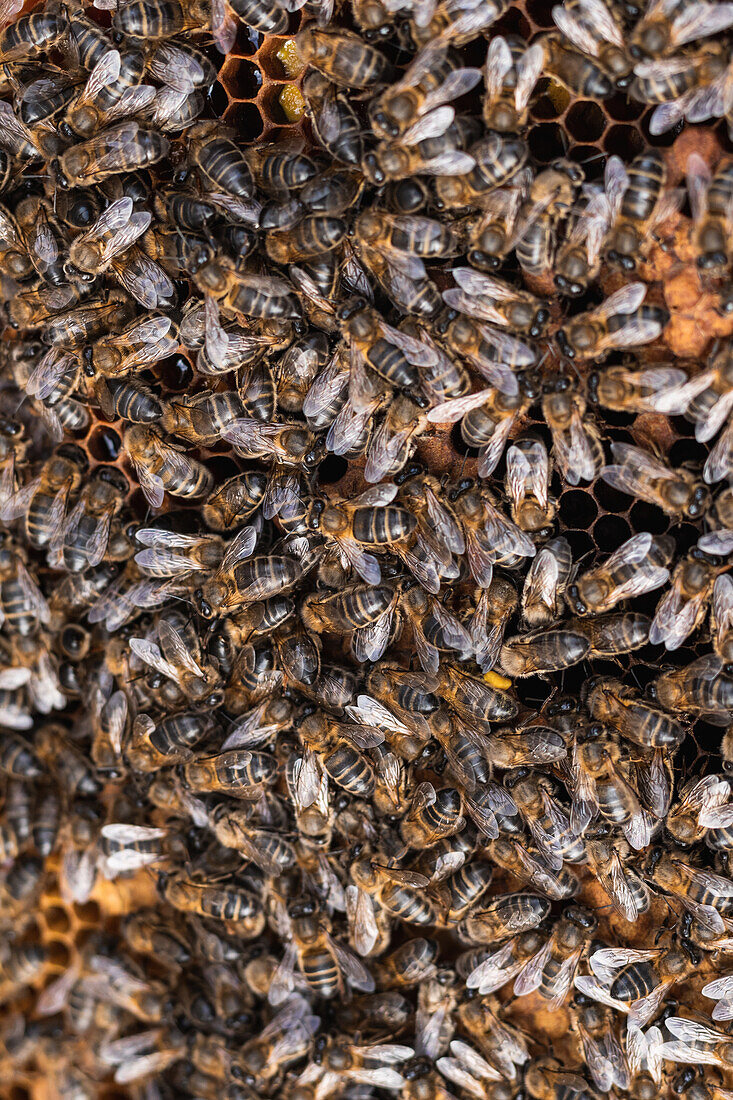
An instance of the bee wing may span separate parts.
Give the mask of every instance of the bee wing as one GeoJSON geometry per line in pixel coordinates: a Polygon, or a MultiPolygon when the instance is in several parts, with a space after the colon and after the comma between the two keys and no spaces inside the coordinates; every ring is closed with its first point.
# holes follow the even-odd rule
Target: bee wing
{"type": "Polygon", "coordinates": [[[329,936],[328,941],[346,981],[350,986],[363,992],[373,992],[375,988],[375,982],[365,965],[347,948],[329,936]]]}
{"type": "Polygon", "coordinates": [[[382,704],[371,696],[360,694],[357,698],[357,706],[350,705],[346,707],[346,713],[354,720],[373,727],[382,728],[394,733],[404,733],[409,732],[409,728],[382,704]]]}
{"type": "Polygon", "coordinates": [[[552,995],[548,1002],[548,1007],[551,1011],[559,1008],[565,999],[570,988],[582,954],[583,948],[579,948],[563,961],[556,974],[549,983],[549,987],[552,991],[552,995]]]}
{"type": "Polygon", "coordinates": [[[686,599],[677,579],[670,591],[663,596],[658,605],[649,633],[649,640],[653,645],[663,642],[668,652],[679,648],[695,627],[709,597],[709,590],[704,590],[690,599],[686,599]]]}
{"type": "Polygon", "coordinates": [[[506,76],[511,72],[514,63],[511,52],[505,38],[497,36],[490,41],[485,68],[485,83],[488,96],[494,98],[500,95],[506,76]]]}
{"type": "Polygon", "coordinates": [[[120,75],[121,65],[121,56],[118,50],[110,50],[104,54],[92,70],[82,93],[82,102],[96,99],[102,90],[117,81],[120,75]]]}
{"type": "Polygon", "coordinates": [[[50,609],[40,589],[23,564],[19,559],[16,563],[16,578],[21,588],[25,600],[32,608],[42,623],[46,626],[50,621],[50,609]]]}
{"type": "Polygon", "coordinates": [[[430,522],[431,534],[437,537],[440,543],[447,551],[457,554],[462,554],[465,549],[465,543],[460,528],[452,516],[438,499],[432,489],[427,485],[424,493],[427,516],[430,522]]]}
{"type": "Polygon", "coordinates": [[[70,844],[62,854],[60,874],[60,891],[67,904],[83,904],[89,899],[97,877],[97,858],[98,854],[95,846],[79,851],[70,844]]]}
{"type": "Polygon", "coordinates": [[[54,1015],[62,1011],[66,1007],[71,993],[80,977],[80,967],[78,963],[74,963],[48,985],[38,996],[35,1007],[36,1013],[42,1017],[54,1015]]]}
{"type": "Polygon", "coordinates": [[[297,813],[301,812],[316,802],[322,792],[322,775],[318,759],[311,749],[306,749],[303,755],[295,761],[292,771],[292,787],[291,796],[297,813]]]}
{"type": "Polygon", "coordinates": [[[599,982],[597,978],[591,975],[580,975],[575,977],[574,982],[575,988],[585,995],[609,1007],[621,1012],[626,1013],[628,1007],[626,1003],[613,998],[605,987],[599,982]]]}
{"type": "Polygon", "coordinates": [[[558,4],[552,10],[552,17],[556,26],[572,45],[590,57],[598,57],[601,44],[599,36],[600,28],[596,25],[594,20],[592,26],[587,22],[581,9],[568,9],[558,4]]]}
{"type": "Polygon", "coordinates": [[[104,708],[105,718],[108,728],[111,745],[116,755],[120,754],[122,743],[122,738],[127,720],[128,712],[128,703],[127,698],[123,691],[117,691],[111,695],[104,708]]]}
{"type": "Polygon", "coordinates": [[[599,342],[599,350],[604,351],[615,348],[625,348],[634,347],[652,342],[658,338],[663,330],[664,326],[660,321],[655,320],[634,318],[615,331],[604,336],[599,342]]]}
{"type": "Polygon", "coordinates": [[[478,467],[478,473],[480,477],[489,477],[494,471],[502,455],[506,442],[510,435],[516,420],[516,412],[503,418],[496,426],[491,436],[489,443],[482,448],[479,454],[478,467]]]}
{"type": "Polygon", "coordinates": [[[130,638],[130,648],[140,660],[154,668],[160,673],[177,682],[179,678],[178,670],[169,662],[163,658],[159,646],[143,638],[130,638]]]}
{"type": "Polygon", "coordinates": [[[582,1042],[584,1057],[591,1077],[597,1088],[604,1092],[608,1092],[614,1083],[614,1073],[612,1065],[606,1055],[602,1040],[597,1042],[584,1028],[579,1028],[582,1042]]]}
{"type": "Polygon", "coordinates": [[[538,989],[542,981],[543,973],[552,951],[553,943],[551,937],[537,953],[530,958],[522,967],[514,983],[513,992],[516,997],[524,996],[538,989]]]}
{"type": "Polygon", "coordinates": [[[471,528],[464,528],[466,547],[466,555],[470,570],[473,577],[479,587],[484,588],[489,588],[493,577],[493,570],[494,556],[488,549],[483,539],[471,528]]]}
{"type": "Polygon", "coordinates": [[[541,43],[537,42],[527,49],[517,63],[516,68],[517,77],[515,91],[515,108],[521,112],[526,108],[533,90],[543,71],[545,60],[545,51],[541,43]]]}
{"type": "Polygon", "coordinates": [[[171,43],[161,42],[147,65],[150,73],[156,80],[182,92],[191,92],[199,85],[203,83],[206,75],[202,66],[194,56],[188,54],[171,43]]]}
{"type": "Polygon", "coordinates": [[[230,53],[235,43],[238,25],[236,20],[227,7],[226,0],[212,0],[211,11],[212,35],[218,50],[225,55],[230,53]]]}
{"type": "Polygon", "coordinates": [[[455,110],[451,105],[438,106],[432,111],[420,115],[418,119],[405,133],[402,138],[402,143],[409,147],[425,140],[440,137],[448,130],[455,118],[455,110]]]}
{"type": "Polygon", "coordinates": [[[447,305],[471,317],[479,318],[493,324],[504,325],[508,323],[492,303],[473,297],[467,292],[454,288],[450,288],[442,293],[443,299],[447,305]]]}
{"type": "Polygon", "coordinates": [[[336,357],[319,373],[307,392],[303,401],[303,412],[307,419],[315,419],[323,412],[334,405],[345,391],[349,382],[349,375],[336,357]]]}
{"type": "Polygon", "coordinates": [[[638,807],[629,820],[623,826],[623,832],[630,846],[638,851],[648,846],[657,822],[645,809],[638,807]]]}
{"type": "Polygon", "coordinates": [[[608,318],[618,314],[626,314],[633,313],[644,301],[648,289],[645,283],[635,282],[624,286],[612,294],[593,312],[600,316],[608,318]]]}
{"type": "Polygon", "coordinates": [[[461,67],[451,71],[439,87],[428,93],[423,104],[423,110],[431,112],[442,104],[448,103],[463,96],[474,88],[482,79],[483,74],[479,68],[461,67]]]}
{"type": "Polygon", "coordinates": [[[128,250],[131,246],[148,228],[152,219],[152,214],[147,211],[133,213],[125,225],[113,233],[109,240],[105,242],[102,252],[103,261],[110,261],[118,255],[128,250]]]}
{"type": "Polygon", "coordinates": [[[703,471],[704,480],[708,484],[714,484],[726,478],[730,481],[733,477],[733,422],[731,422],[720,436],[707,457],[703,471]]]}
{"type": "Polygon", "coordinates": [[[611,857],[610,866],[604,876],[602,884],[607,891],[616,909],[626,920],[631,922],[635,921],[638,913],[635,897],[628,884],[618,852],[614,851],[611,857]]]}
{"type": "Polygon", "coordinates": [[[611,450],[617,465],[604,467],[600,472],[601,477],[616,488],[633,496],[640,495],[648,497],[649,490],[644,491],[645,479],[654,480],[669,480],[675,478],[675,472],[648,451],[628,444],[612,443],[611,450]]]}
{"type": "Polygon", "coordinates": [[[11,104],[5,101],[0,101],[0,143],[10,144],[11,149],[18,141],[35,145],[33,133],[16,115],[11,104]]]}
{"type": "Polygon", "coordinates": [[[684,8],[674,20],[672,27],[671,41],[677,46],[719,33],[733,25],[733,3],[707,3],[701,2],[684,8]]]}
{"type": "Polygon", "coordinates": [[[26,393],[43,401],[50,396],[57,385],[74,371],[78,370],[78,361],[75,356],[68,354],[59,356],[54,347],[42,356],[31,372],[25,385],[26,393]]]}
{"type": "Polygon", "coordinates": [[[346,889],[346,910],[347,920],[352,933],[355,947],[358,953],[363,956],[368,955],[378,940],[378,929],[371,897],[362,889],[354,885],[349,885],[346,889]]]}
{"type": "Polygon", "coordinates": [[[496,991],[517,975],[523,964],[514,957],[515,940],[511,939],[477,966],[469,975],[466,981],[467,988],[476,988],[482,996],[496,991]]]}
{"type": "Polygon", "coordinates": [[[20,488],[5,499],[0,509],[0,521],[8,525],[27,513],[29,507],[41,483],[40,478],[35,478],[26,485],[20,488]]]}
{"type": "Polygon", "coordinates": [[[189,645],[175,627],[167,619],[162,619],[158,624],[157,631],[162,653],[167,661],[171,663],[177,662],[195,676],[203,678],[204,672],[191,655],[189,645]]]}
{"type": "Polygon", "coordinates": [[[718,644],[733,627],[733,579],[728,575],[721,575],[716,578],[713,588],[712,601],[712,616],[711,620],[714,637],[718,644]]]}
{"type": "Polygon", "coordinates": [[[146,308],[151,309],[169,303],[175,296],[175,287],[163,268],[139,249],[135,248],[129,252],[124,265],[119,264],[115,266],[115,274],[125,289],[146,308]]]}
{"type": "Polygon", "coordinates": [[[693,220],[696,224],[705,212],[707,205],[707,193],[711,179],[711,172],[705,161],[696,153],[692,153],[688,158],[686,168],[686,180],[693,220]]]}
{"type": "Polygon", "coordinates": [[[427,419],[432,423],[455,423],[470,411],[483,405],[492,397],[495,392],[493,388],[486,388],[478,392],[444,402],[428,410],[427,419]]]}
{"type": "Polygon", "coordinates": [[[510,496],[515,505],[519,504],[526,498],[528,485],[531,475],[531,470],[529,461],[523,450],[515,446],[508,448],[506,460],[507,480],[510,496]]]}
{"type": "Polygon", "coordinates": [[[428,344],[412,337],[380,320],[379,326],[384,337],[388,342],[399,348],[411,364],[418,366],[430,367],[436,365],[438,361],[438,355],[435,349],[428,344]]]}
{"type": "Polygon", "coordinates": [[[506,333],[489,328],[485,325],[478,325],[479,329],[484,340],[494,348],[502,359],[518,368],[530,366],[536,362],[537,358],[535,349],[523,341],[506,333]]]}
{"type": "Polygon", "coordinates": [[[673,981],[663,981],[651,992],[645,997],[634,1001],[629,1009],[628,1020],[630,1025],[643,1028],[658,1011],[673,981]]]}
{"type": "Polygon", "coordinates": [[[476,161],[471,155],[459,150],[449,150],[424,162],[421,171],[426,174],[448,176],[460,176],[468,174],[476,165],[476,161]]]}
{"type": "Polygon", "coordinates": [[[252,526],[245,526],[232,538],[228,545],[220,566],[217,572],[223,574],[231,571],[237,564],[250,556],[255,548],[257,540],[257,529],[252,526]]]}
{"type": "Polygon", "coordinates": [[[534,543],[530,537],[486,501],[485,506],[486,515],[484,529],[489,542],[493,547],[495,551],[504,554],[512,554],[522,557],[534,557],[537,551],[534,543]]]}
{"type": "Polygon", "coordinates": [[[22,11],[23,5],[22,0],[3,0],[0,3],[0,24],[5,24],[13,21],[18,14],[22,11]]]}
{"type": "Polygon", "coordinates": [[[340,551],[351,566],[367,584],[378,585],[381,580],[381,571],[378,559],[372,554],[365,551],[359,543],[351,538],[341,537],[334,539],[340,551]]]}
{"type": "Polygon", "coordinates": [[[395,604],[394,600],[391,605],[373,622],[366,626],[354,631],[352,637],[352,647],[355,658],[360,662],[371,661],[376,661],[383,655],[389,643],[395,604]]]}

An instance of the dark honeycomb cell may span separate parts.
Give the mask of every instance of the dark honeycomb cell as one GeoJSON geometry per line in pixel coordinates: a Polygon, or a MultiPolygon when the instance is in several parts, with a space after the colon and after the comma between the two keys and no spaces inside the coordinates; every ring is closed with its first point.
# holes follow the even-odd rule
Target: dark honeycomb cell
{"type": "Polygon", "coordinates": [[[229,108],[225,116],[226,123],[236,129],[242,136],[243,140],[248,142],[256,140],[261,134],[263,130],[263,122],[261,114],[257,107],[251,103],[233,103],[229,108]]]}
{"type": "Polygon", "coordinates": [[[566,149],[566,144],[562,127],[557,123],[541,123],[532,128],[529,135],[529,145],[533,156],[541,163],[547,163],[563,155],[566,149]]]}
{"type": "Polygon", "coordinates": [[[644,147],[644,139],[637,129],[631,125],[615,124],[606,131],[603,144],[607,153],[621,156],[625,161],[629,161],[639,154],[644,147]]]}
{"type": "Polygon", "coordinates": [[[588,143],[599,139],[605,130],[606,124],[604,109],[597,103],[592,101],[578,100],[570,107],[565,116],[564,122],[568,133],[579,142],[588,143]]]}
{"type": "Polygon", "coordinates": [[[608,514],[598,518],[593,527],[593,536],[596,544],[600,549],[611,552],[621,546],[632,534],[630,526],[626,519],[620,516],[608,514]]]}
{"type": "Polygon", "coordinates": [[[646,502],[636,502],[630,507],[629,518],[634,531],[648,531],[654,534],[662,534],[667,530],[670,524],[670,519],[661,508],[646,502]]]}
{"type": "Polygon", "coordinates": [[[589,491],[577,489],[564,492],[560,500],[560,516],[563,522],[570,528],[589,529],[597,515],[599,509],[589,491]]]}
{"type": "Polygon", "coordinates": [[[122,441],[117,431],[109,427],[101,427],[92,432],[88,440],[89,453],[96,460],[102,462],[112,462],[120,456],[122,441]]]}

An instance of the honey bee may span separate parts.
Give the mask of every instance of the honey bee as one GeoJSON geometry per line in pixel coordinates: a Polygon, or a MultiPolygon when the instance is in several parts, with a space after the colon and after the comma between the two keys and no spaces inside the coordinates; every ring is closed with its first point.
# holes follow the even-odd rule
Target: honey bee
{"type": "Polygon", "coordinates": [[[524,168],[528,157],[528,147],[521,138],[491,133],[469,147],[467,153],[459,150],[445,152],[441,157],[434,157],[427,162],[428,170],[432,169],[436,176],[435,189],[439,199],[449,209],[465,207],[480,207],[484,200],[493,189],[505,185],[524,168]]]}
{"type": "Polygon", "coordinates": [[[733,176],[731,162],[723,161],[713,175],[699,155],[691,153],[687,162],[687,185],[693,215],[696,262],[701,271],[719,275],[726,270],[729,262],[728,243],[729,208],[733,184],[733,176]]]}
{"type": "Polygon", "coordinates": [[[625,46],[624,29],[616,17],[613,6],[605,3],[601,0],[577,0],[577,2],[553,8],[552,15],[556,26],[577,49],[598,61],[602,69],[614,79],[617,88],[628,86],[632,63],[625,46]]]}
{"type": "MultiPolygon", "coordinates": [[[[476,392],[444,401],[427,411],[427,420],[432,423],[452,423],[461,420],[461,436],[466,445],[478,449],[478,473],[480,477],[488,477],[493,473],[501,458],[508,439],[517,422],[529,410],[531,389],[522,380],[518,387],[518,392],[509,394],[492,385],[476,392]]],[[[504,389],[513,384],[508,377],[504,389]]]]}
{"type": "Polygon", "coordinates": [[[129,642],[130,649],[142,662],[177,685],[184,696],[195,703],[202,703],[207,700],[212,707],[221,697],[217,693],[219,678],[213,666],[198,663],[202,656],[192,649],[186,636],[168,619],[160,618],[156,628],[157,643],[148,638],[132,637],[129,642]]]}
{"type": "Polygon", "coordinates": [[[679,189],[665,189],[666,169],[664,160],[657,151],[652,150],[634,159],[628,172],[618,158],[606,168],[606,190],[621,196],[617,216],[610,234],[603,247],[610,262],[630,272],[636,265],[636,256],[643,255],[645,238],[650,239],[655,227],[669,218],[680,206],[684,193],[679,189]]]}
{"type": "Polygon", "coordinates": [[[154,771],[159,768],[186,762],[193,757],[193,750],[211,730],[211,725],[206,716],[194,711],[184,711],[155,722],[146,714],[138,714],[133,722],[130,740],[125,747],[125,757],[133,767],[144,772],[154,771]]]}
{"type": "Polygon", "coordinates": [[[674,549],[673,541],[667,536],[654,536],[645,532],[628,540],[612,554],[604,565],[591,570],[569,585],[566,598],[573,611],[580,615],[597,614],[610,610],[623,600],[660,587],[668,580],[670,575],[667,566],[671,560],[674,549]]]}
{"type": "Polygon", "coordinates": [[[63,444],[44,465],[40,475],[11,495],[0,510],[0,517],[5,524],[23,516],[26,535],[30,544],[37,550],[47,546],[53,537],[64,517],[69,497],[79,489],[84,474],[88,468],[88,461],[84,452],[73,444],[63,444]]]}
{"type": "Polygon", "coordinates": [[[676,368],[663,366],[635,371],[623,366],[611,366],[592,373],[588,379],[588,395],[593,402],[617,412],[647,412],[654,411],[656,398],[666,391],[683,385],[688,379],[685,372],[676,368]]]}
{"type": "Polygon", "coordinates": [[[557,338],[562,351],[571,358],[598,358],[615,349],[633,347],[649,343],[658,338],[668,322],[669,314],[664,308],[643,304],[647,289],[644,283],[631,283],[615,292],[599,307],[575,318],[558,331],[557,338]]]}
{"type": "Polygon", "coordinates": [[[376,783],[374,768],[368,758],[360,750],[382,742],[382,734],[361,726],[352,726],[330,719],[322,712],[316,711],[304,717],[298,726],[298,733],[302,742],[318,755],[324,770],[336,784],[357,797],[368,798],[373,795],[376,783]]]}
{"type": "Polygon", "coordinates": [[[283,1001],[293,989],[293,972],[296,962],[309,988],[316,996],[328,999],[344,993],[345,983],[355,989],[372,992],[375,987],[373,978],[364,964],[348,949],[331,936],[330,922],[315,901],[302,901],[291,905],[287,914],[292,940],[273,978],[268,995],[269,1002],[276,1005],[283,1001]]]}
{"type": "Polygon", "coordinates": [[[370,106],[369,114],[371,123],[378,138],[389,140],[400,139],[410,146],[425,136],[436,137],[444,133],[453,120],[455,111],[446,105],[472,89],[481,79],[480,70],[468,67],[456,68],[454,59],[448,52],[446,41],[439,39],[422,47],[400,80],[376,97],[370,106]]]}
{"type": "Polygon", "coordinates": [[[664,673],[654,682],[653,691],[660,704],[671,711],[680,710],[691,715],[699,716],[716,725],[724,725],[728,720],[728,712],[733,694],[733,681],[723,660],[716,654],[708,654],[680,669],[664,673]]]}
{"type": "Polygon", "coordinates": [[[463,479],[447,495],[464,535],[467,561],[474,580],[482,588],[487,588],[491,585],[494,563],[510,561],[526,557],[535,557],[536,548],[532,540],[511,521],[506,519],[494,505],[487,492],[479,487],[472,479],[463,479]]]}
{"type": "Polygon", "coordinates": [[[443,298],[449,306],[471,317],[476,317],[507,328],[514,332],[536,337],[542,335],[549,320],[549,305],[528,292],[516,289],[492,276],[466,268],[453,268],[452,274],[461,289],[444,291],[443,298]]]}
{"type": "Polygon", "coordinates": [[[630,782],[630,771],[628,758],[621,750],[617,740],[600,724],[593,723],[575,737],[571,769],[571,783],[573,794],[571,813],[571,825],[577,832],[584,832],[597,813],[605,820],[620,826],[630,846],[637,850],[649,845],[654,821],[642,806],[638,796],[630,782]]]}
{"type": "Polygon", "coordinates": [[[647,911],[651,903],[650,891],[636,870],[629,865],[630,847],[619,838],[610,825],[605,823],[592,825],[584,834],[585,848],[593,873],[611,901],[613,907],[626,921],[634,922],[639,914],[647,911]]]}
{"type": "Polygon", "coordinates": [[[525,883],[554,900],[567,900],[575,896],[579,890],[579,881],[571,871],[564,866],[556,871],[550,867],[539,852],[531,846],[513,837],[502,836],[488,841],[487,852],[493,861],[510,872],[525,883]]]}
{"type": "Polygon", "coordinates": [[[73,146],[60,156],[58,163],[58,178],[61,186],[70,187],[86,186],[103,181],[120,172],[132,171],[157,163],[169,153],[169,141],[157,131],[144,129],[136,122],[123,122],[106,130],[86,141],[73,146]]]}
{"type": "MultiPolygon", "coordinates": [[[[605,71],[597,61],[583,52],[568,46],[559,34],[545,34],[538,41],[544,51],[543,71],[552,75],[555,80],[575,95],[587,96],[595,100],[604,100],[613,94],[613,82],[609,73],[605,71]]],[[[598,26],[594,24],[594,32],[598,26]]]]}
{"type": "Polygon", "coordinates": [[[726,1069],[730,1066],[733,1055],[730,1044],[730,1036],[725,1032],[683,1017],[669,1016],[665,1021],[665,1026],[675,1038],[660,1045],[660,1055],[666,1060],[691,1065],[712,1065],[726,1069]]]}
{"type": "Polygon", "coordinates": [[[527,48],[522,40],[514,36],[504,37],[498,35],[491,38],[484,73],[486,92],[483,104],[483,117],[488,129],[500,132],[515,133],[522,131],[526,125],[528,104],[535,85],[541,74],[544,54],[540,46],[527,48]]]}
{"type": "Polygon", "coordinates": [[[602,949],[594,953],[590,961],[596,978],[576,980],[579,989],[587,995],[602,1000],[623,1012],[627,1012],[629,1026],[643,1028],[656,1013],[674,984],[685,979],[700,962],[700,956],[689,941],[683,941],[680,947],[674,946],[645,950],[618,948],[602,949]]]}
{"type": "Polygon", "coordinates": [[[388,914],[408,924],[425,925],[433,925],[437,923],[438,915],[436,907],[430,898],[419,890],[428,883],[426,877],[417,873],[379,864],[372,860],[363,858],[352,862],[350,869],[351,879],[359,891],[374,899],[377,906],[388,914]]]}
{"type": "Polygon", "coordinates": [[[659,602],[649,633],[649,639],[654,645],[663,642],[668,650],[678,649],[689,634],[695,630],[705,615],[721,567],[701,551],[696,548],[677,565],[672,575],[672,586],[659,602]]]}
{"type": "Polygon", "coordinates": [[[264,915],[256,898],[249,892],[234,885],[218,884],[160,871],[157,883],[158,892],[164,900],[179,912],[190,913],[230,924],[237,930],[238,934],[250,939],[260,934],[264,926],[264,915]]]}
{"type": "Polygon", "coordinates": [[[207,527],[215,532],[226,532],[237,528],[257,510],[264,496],[268,481],[266,475],[262,471],[252,470],[233,477],[214,489],[204,503],[202,509],[202,515],[207,527]]]}
{"type": "Polygon", "coordinates": [[[3,539],[0,548],[0,610],[5,629],[11,633],[25,637],[36,633],[41,625],[48,625],[50,621],[50,610],[41,590],[26,566],[26,560],[22,550],[14,545],[11,538],[6,535],[3,539]]]}
{"type": "Polygon", "coordinates": [[[651,748],[680,745],[685,736],[685,728],[654,703],[643,699],[636,690],[616,680],[590,680],[586,687],[586,704],[593,718],[614,728],[625,738],[644,747],[651,748]]]}
{"type": "Polygon", "coordinates": [[[158,430],[144,424],[131,424],[124,432],[124,447],[136,472],[142,491],[152,507],[161,508],[166,490],[171,495],[197,499],[209,494],[213,487],[213,476],[203,464],[182,453],[180,449],[165,440],[158,430]]]}
{"type": "Polygon", "coordinates": [[[296,35],[295,42],[298,53],[305,63],[312,66],[336,85],[348,88],[368,88],[388,78],[390,68],[384,56],[374,47],[352,32],[333,28],[317,27],[310,24],[296,35]]]}
{"type": "Polygon", "coordinates": [[[507,451],[506,464],[505,491],[511,503],[512,518],[519,528],[527,532],[545,533],[555,516],[556,505],[549,495],[550,465],[545,445],[540,440],[522,439],[513,444],[507,451]]]}
{"type": "Polygon", "coordinates": [[[351,167],[359,167],[364,155],[364,139],[362,127],[346,95],[316,70],[310,70],[303,79],[303,91],[306,102],[306,111],[311,122],[315,136],[323,148],[339,161],[351,167]]]}
{"type": "Polygon", "coordinates": [[[632,57],[663,57],[672,54],[678,47],[701,38],[710,36],[730,26],[733,21],[733,14],[726,9],[712,8],[695,0],[679,0],[663,13],[657,4],[652,5],[635,26],[630,36],[628,48],[632,57]]]}
{"type": "Polygon", "coordinates": [[[705,485],[697,481],[691,473],[684,469],[673,470],[646,450],[626,444],[612,443],[611,448],[616,464],[602,468],[601,477],[614,487],[658,506],[670,515],[681,518],[698,518],[710,505],[710,495],[705,485]]]}
{"type": "MultiPolygon", "coordinates": [[[[298,319],[301,315],[301,309],[292,284],[279,276],[260,276],[239,271],[229,262],[222,258],[216,258],[194,273],[194,281],[202,293],[217,300],[223,309],[262,320],[281,320],[298,319]]],[[[207,319],[207,336],[214,349],[213,362],[225,352],[219,331],[220,326],[214,328],[207,319]]]]}
{"type": "Polygon", "coordinates": [[[123,473],[113,467],[99,466],[94,472],[94,476],[83,489],[77,503],[65,517],[60,515],[49,543],[48,560],[56,568],[75,572],[101,563],[110,543],[111,528],[114,517],[121,511],[129,485],[123,473]]]}
{"type": "Polygon", "coordinates": [[[578,1100],[598,1100],[599,1094],[584,1077],[578,1074],[564,1072],[561,1068],[561,1064],[556,1058],[543,1058],[533,1061],[526,1074],[528,1092],[532,1100],[558,1100],[562,1096],[572,1097],[578,1100]]]}
{"type": "Polygon", "coordinates": [[[563,626],[554,630],[543,627],[538,630],[505,639],[499,655],[499,663],[504,672],[512,678],[539,675],[569,667],[583,660],[590,652],[590,641],[581,631],[574,631],[563,626]]]}

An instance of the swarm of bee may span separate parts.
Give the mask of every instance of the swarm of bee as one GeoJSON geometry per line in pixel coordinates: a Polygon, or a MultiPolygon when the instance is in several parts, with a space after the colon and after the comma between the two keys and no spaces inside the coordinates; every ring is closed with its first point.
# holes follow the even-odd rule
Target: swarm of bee
{"type": "Polygon", "coordinates": [[[687,255],[720,326],[733,319],[733,159],[688,149],[681,169],[662,143],[702,122],[733,131],[733,2],[570,0],[547,8],[548,31],[530,38],[512,32],[508,0],[270,0],[97,0],[96,7],[0,0],[0,283],[6,327],[0,360],[0,1094],[7,1097],[340,1100],[598,1100],[602,1095],[732,1100],[733,1077],[733,721],[733,343],[710,339],[701,360],[678,359],[664,342],[676,308],[650,273],[659,256],[687,255]],[[301,65],[304,133],[253,142],[215,117],[217,72],[244,33],[257,43],[292,37],[301,65]],[[532,110],[554,99],[643,104],[650,142],[637,154],[540,158],[531,146],[532,110]],[[73,954],[58,936],[77,931],[73,954]]]}

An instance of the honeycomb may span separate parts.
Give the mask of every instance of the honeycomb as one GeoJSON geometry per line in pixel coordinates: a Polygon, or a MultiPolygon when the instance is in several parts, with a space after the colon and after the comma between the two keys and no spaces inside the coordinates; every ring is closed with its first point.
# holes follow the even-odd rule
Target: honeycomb
{"type": "MultiPolygon", "coordinates": [[[[583,165],[588,181],[603,177],[604,155],[619,154],[626,162],[649,145],[666,148],[673,183],[680,181],[689,149],[702,149],[712,166],[733,148],[724,123],[654,137],[649,131],[650,109],[620,93],[603,102],[574,98],[563,88],[544,78],[533,97],[527,138],[534,164],[543,167],[562,155],[583,165]]],[[[234,48],[222,63],[209,100],[212,113],[234,128],[242,144],[300,137],[307,147],[311,137],[307,123],[296,117],[302,112],[301,69],[290,48],[302,17],[294,13],[287,35],[261,36],[240,22],[234,48]]],[[[59,889],[57,853],[47,859],[33,919],[25,935],[46,945],[49,957],[42,975],[29,986],[35,995],[76,962],[91,935],[103,929],[118,934],[120,917],[156,902],[153,879],[145,873],[97,884],[86,904],[70,904],[59,889]]],[[[558,533],[568,538],[575,560],[591,561],[615,549],[635,532],[673,533],[680,555],[693,547],[700,533],[696,525],[672,521],[661,509],[630,498],[599,479],[579,487],[564,485],[556,471],[550,489],[558,498],[558,533]]],[[[673,318],[662,339],[645,350],[650,362],[664,362],[672,353],[693,370],[713,335],[723,337],[733,332],[733,322],[715,313],[685,248],[690,220],[683,214],[673,218],[666,238],[639,273],[653,287],[652,300],[665,302],[673,318]]],[[[710,448],[695,441],[693,426],[683,418],[651,414],[629,415],[595,411],[607,442],[628,442],[659,449],[672,466],[703,462],[710,448]]],[[[92,471],[101,464],[120,466],[131,482],[129,501],[133,514],[143,521],[149,510],[131,465],[121,451],[123,421],[107,419],[97,406],[90,406],[90,425],[73,437],[87,453],[92,471]]],[[[663,898],[632,925],[613,913],[603,914],[606,898],[592,875],[581,871],[582,887],[578,900],[601,909],[598,938],[643,947],[670,917],[663,898]]],[[[437,425],[422,433],[415,455],[433,474],[476,476],[477,455],[462,443],[458,429],[437,425]]],[[[572,1060],[568,1010],[551,1011],[536,993],[510,1004],[507,1017],[533,1035],[542,1034],[553,1043],[555,1056],[572,1060]]],[[[0,1096],[9,1100],[54,1100],[56,1065],[47,1052],[55,1047],[51,1040],[8,1082],[0,1072],[0,1096]]],[[[492,33],[519,34],[528,42],[553,27],[552,0],[525,0],[512,6],[492,28],[492,33]]],[[[151,373],[163,396],[199,392],[211,382],[199,374],[182,345],[174,356],[155,365],[151,373]]],[[[676,760],[683,776],[716,767],[709,759],[719,751],[720,729],[700,720],[676,760]]],[[[363,464],[330,456],[321,463],[317,485],[328,496],[339,499],[364,489],[363,464]]],[[[660,648],[649,644],[634,653],[632,679],[643,690],[659,674],[660,648]]],[[[665,667],[682,667],[707,650],[709,640],[704,631],[696,634],[697,641],[662,657],[665,667]]],[[[686,1004],[710,1008],[698,991],[717,969],[708,955],[686,990],[686,1004]]],[[[229,476],[237,467],[223,447],[195,451],[218,477],[229,476]]],[[[94,1095],[110,1100],[143,1095],[138,1087],[125,1088],[98,1081],[94,1095]]],[[[588,674],[583,663],[563,672],[562,691],[577,695],[588,674]]],[[[546,697],[546,684],[538,677],[523,681],[523,702],[540,706],[546,697]]],[[[550,447],[551,436],[543,421],[527,417],[514,428],[511,438],[530,430],[550,447]]],[[[465,48],[466,64],[482,64],[483,38],[465,48]]],[[[596,674],[618,676],[622,662],[594,661],[596,674]]],[[[634,609],[652,614],[659,595],[655,592],[636,601],[634,609]]],[[[619,275],[604,271],[599,281],[606,292],[617,288],[619,275]]],[[[494,887],[517,887],[510,877],[497,873],[494,887]]],[[[163,511],[181,512],[181,503],[167,496],[163,511]]]]}

